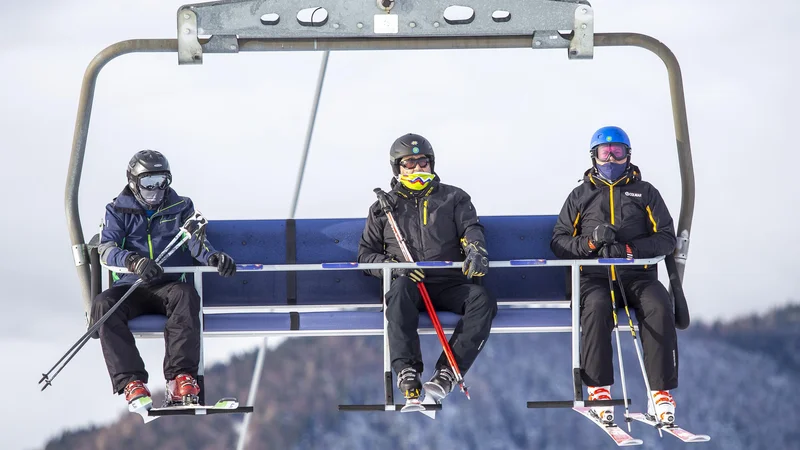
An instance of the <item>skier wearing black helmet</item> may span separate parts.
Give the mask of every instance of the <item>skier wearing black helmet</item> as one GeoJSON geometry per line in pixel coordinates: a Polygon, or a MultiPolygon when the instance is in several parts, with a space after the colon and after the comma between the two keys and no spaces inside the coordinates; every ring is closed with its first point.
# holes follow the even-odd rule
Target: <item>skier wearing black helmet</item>
{"type": "MultiPolygon", "coordinates": [[[[651,258],[670,254],[675,250],[676,239],[671,216],[658,190],[642,178],[639,168],[631,163],[631,144],[627,133],[619,127],[609,126],[598,129],[592,136],[590,150],[593,166],[585,172],[582,184],[575,188],[564,203],[553,232],[551,248],[556,256],[567,259],[608,258],[651,258]]],[[[674,423],[675,403],[670,391],[678,386],[678,350],[673,308],[668,291],[659,280],[656,266],[585,266],[581,268],[580,297],[582,340],[581,345],[582,382],[588,386],[589,400],[611,400],[610,388],[614,380],[611,334],[614,327],[610,282],[614,286],[615,298],[628,299],[638,321],[646,371],[653,401],[647,401],[649,415],[666,424],[674,423]]],[[[613,422],[613,406],[593,407],[593,412],[602,422],[613,422]]]]}
{"type": "MultiPolygon", "coordinates": [[[[416,134],[406,134],[395,141],[390,149],[390,162],[394,175],[387,197],[393,208],[393,215],[414,261],[463,261],[461,269],[440,269],[424,271],[420,269],[393,269],[391,286],[386,296],[389,343],[393,368],[398,376],[398,387],[408,400],[419,400],[423,386],[420,379],[423,368],[418,332],[419,314],[425,307],[416,283],[424,282],[435,310],[453,312],[463,316],[450,339],[450,345],[457,364],[463,376],[474,362],[489,336],[492,322],[497,312],[496,300],[481,286],[472,283],[471,277],[485,275],[488,270],[488,256],[483,230],[469,195],[460,188],[442,183],[434,171],[435,158],[433,149],[428,139],[416,134]]],[[[406,261],[381,205],[377,202],[370,207],[365,228],[360,242],[358,260],[363,263],[395,262],[406,261]]],[[[438,402],[452,391],[456,378],[448,363],[446,356],[443,352],[437,363],[431,380],[424,385],[425,393],[438,402]]],[[[371,270],[372,276],[381,277],[381,270],[371,270]]]]}
{"type": "MultiPolygon", "coordinates": [[[[99,337],[114,393],[124,394],[128,403],[151,395],[147,387],[148,376],[127,321],[144,314],[166,314],[164,373],[167,383],[165,404],[196,403],[200,389],[196,380],[200,355],[200,299],[193,285],[185,281],[184,274],[166,274],[154,260],[178,233],[182,225],[195,212],[191,198],[179,196],[171,187],[172,175],[168,161],[159,151],[143,150],[133,156],[127,167],[127,184],[120,194],[106,207],[99,248],[101,262],[107,266],[124,267],[131,273],[113,274],[114,284],[93,299],[91,319],[97,322],[128,290],[139,277],[143,282],[99,328],[99,337]]],[[[165,265],[174,266],[191,266],[194,258],[204,264],[217,267],[222,276],[232,276],[237,269],[230,255],[215,250],[207,240],[202,242],[193,236],[184,247],[172,255],[165,265]]]]}

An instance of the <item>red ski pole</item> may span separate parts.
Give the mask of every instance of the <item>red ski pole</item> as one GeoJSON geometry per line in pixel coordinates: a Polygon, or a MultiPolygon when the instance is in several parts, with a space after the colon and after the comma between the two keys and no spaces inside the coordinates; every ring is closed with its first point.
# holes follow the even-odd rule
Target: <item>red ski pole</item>
{"type": "Polygon", "coordinates": [[[456,377],[456,379],[462,391],[469,400],[470,398],[468,388],[465,384],[459,368],[456,362],[448,341],[434,309],[427,290],[422,282],[418,282],[417,285],[421,294],[428,313],[441,343],[445,354],[450,365],[456,377]]]}
{"type": "MultiPolygon", "coordinates": [[[[434,309],[425,285],[420,280],[417,285],[429,316],[442,346],[444,352],[456,378],[456,381],[467,398],[470,399],[468,388],[465,383],[464,379],[456,362],[448,341],[445,336],[437,315],[434,309]]],[[[391,227],[400,246],[404,257],[409,262],[414,262],[406,243],[401,233],[393,216],[391,207],[386,198],[386,194],[381,188],[375,188],[374,191],[378,197],[382,209],[387,216],[391,227]]]]}

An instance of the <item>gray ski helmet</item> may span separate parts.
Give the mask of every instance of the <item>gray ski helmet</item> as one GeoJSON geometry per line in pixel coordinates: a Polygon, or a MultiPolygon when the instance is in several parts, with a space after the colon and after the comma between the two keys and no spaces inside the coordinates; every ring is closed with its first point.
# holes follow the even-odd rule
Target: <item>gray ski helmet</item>
{"type": "Polygon", "coordinates": [[[431,172],[433,172],[435,159],[434,152],[432,146],[428,140],[422,136],[417,134],[409,133],[398,138],[392,145],[390,149],[390,163],[395,176],[399,175],[400,171],[399,163],[402,158],[413,155],[427,155],[430,161],[431,172]]]}
{"type": "Polygon", "coordinates": [[[172,178],[169,163],[165,156],[159,152],[154,150],[143,150],[136,153],[131,159],[128,164],[127,173],[128,186],[136,198],[142,203],[146,203],[140,192],[139,183],[139,179],[142,175],[147,174],[165,173],[168,178],[168,184],[171,184],[172,178]]]}

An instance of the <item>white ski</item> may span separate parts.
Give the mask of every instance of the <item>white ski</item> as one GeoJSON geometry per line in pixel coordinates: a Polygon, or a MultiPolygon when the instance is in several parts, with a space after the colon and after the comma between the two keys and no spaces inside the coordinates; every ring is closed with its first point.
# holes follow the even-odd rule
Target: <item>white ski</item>
{"type": "Polygon", "coordinates": [[[619,446],[634,446],[643,444],[643,440],[634,438],[615,424],[605,424],[599,421],[591,412],[591,407],[573,407],[574,410],[587,418],[604,430],[614,441],[619,446]]]}
{"type": "MultiPolygon", "coordinates": [[[[675,425],[663,425],[660,429],[666,432],[685,442],[689,443],[708,442],[711,438],[707,435],[696,435],[675,425]]],[[[642,413],[630,413],[627,417],[645,423],[654,427],[658,427],[657,421],[649,419],[648,416],[642,413]]]]}
{"type": "Polygon", "coordinates": [[[158,418],[158,416],[149,416],[149,410],[152,409],[152,398],[148,396],[144,396],[134,400],[129,403],[128,408],[130,412],[136,413],[143,417],[144,423],[147,423],[154,420],[158,418]]]}

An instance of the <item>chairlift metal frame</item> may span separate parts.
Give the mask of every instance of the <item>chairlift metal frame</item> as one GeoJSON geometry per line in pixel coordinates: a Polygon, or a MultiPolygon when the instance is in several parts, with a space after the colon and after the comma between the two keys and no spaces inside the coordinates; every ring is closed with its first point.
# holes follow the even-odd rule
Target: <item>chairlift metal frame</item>
{"type": "MultiPolygon", "coordinates": [[[[594,33],[594,11],[588,1],[580,0],[460,0],[455,16],[446,14],[455,1],[437,0],[316,0],[309,17],[308,4],[301,0],[226,0],[185,5],[177,10],[177,37],[173,39],[135,39],[118,42],[100,51],[87,67],[82,84],[65,189],[65,208],[73,255],[81,288],[84,308],[88,318],[92,297],[88,246],[85,242],[78,207],[78,198],[96,82],[101,70],[111,60],[129,53],[177,53],[179,65],[202,65],[205,54],[276,51],[305,51],[479,49],[497,48],[566,49],[569,60],[593,59],[595,47],[640,47],[657,55],[665,64],[668,76],[681,183],[681,206],[677,226],[678,245],[673,255],[677,264],[676,272],[682,282],[688,252],[695,198],[695,183],[681,70],[675,55],[665,44],[650,36],[636,33],[594,33]]],[[[582,403],[577,384],[574,405],[582,403]]]]}

